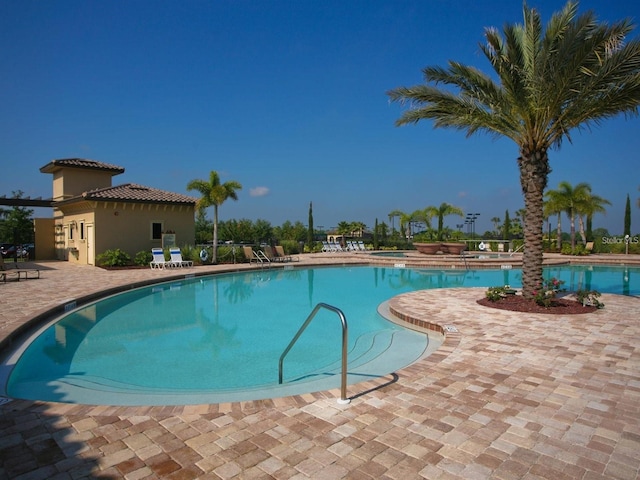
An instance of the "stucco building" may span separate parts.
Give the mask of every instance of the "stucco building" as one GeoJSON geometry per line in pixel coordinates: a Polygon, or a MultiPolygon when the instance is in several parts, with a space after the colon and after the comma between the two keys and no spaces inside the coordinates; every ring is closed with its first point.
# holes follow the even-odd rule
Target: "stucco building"
{"type": "Polygon", "coordinates": [[[119,248],[129,254],[133,258],[137,252],[148,251],[152,248],[173,245],[193,245],[195,240],[195,212],[196,198],[132,183],[112,186],[112,177],[125,172],[123,167],[86,159],[56,159],[41,168],[40,172],[53,174],[53,219],[47,223],[41,219],[36,225],[36,245],[42,254],[44,249],[56,258],[82,264],[94,265],[96,256],[108,250],[119,248]]]}

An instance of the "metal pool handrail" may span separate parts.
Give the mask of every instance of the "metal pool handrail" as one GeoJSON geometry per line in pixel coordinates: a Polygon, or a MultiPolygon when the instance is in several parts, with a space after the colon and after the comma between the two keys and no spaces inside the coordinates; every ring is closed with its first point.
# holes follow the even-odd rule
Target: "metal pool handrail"
{"type": "Polygon", "coordinates": [[[283,384],[283,362],[285,357],[315,316],[320,309],[324,308],[334,312],[339,316],[342,326],[342,354],[341,377],[341,394],[338,403],[343,404],[347,404],[351,402],[346,396],[347,364],[347,351],[348,327],[346,319],[342,311],[338,308],[325,303],[318,303],[298,331],[280,357],[279,362],[279,384],[283,384]]]}

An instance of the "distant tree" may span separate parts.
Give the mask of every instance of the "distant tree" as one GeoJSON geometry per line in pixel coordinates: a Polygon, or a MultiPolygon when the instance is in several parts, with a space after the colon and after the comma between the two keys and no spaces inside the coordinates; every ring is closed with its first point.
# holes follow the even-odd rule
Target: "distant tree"
{"type": "Polygon", "coordinates": [[[355,221],[350,223],[350,230],[349,234],[353,236],[355,236],[362,237],[364,232],[366,228],[366,226],[363,222],[357,221],[355,221]]]}
{"type": "Polygon", "coordinates": [[[391,222],[392,226],[392,235],[395,230],[394,220],[397,216],[400,219],[404,214],[405,213],[399,210],[394,210],[388,214],[389,221],[391,222]]]}
{"type": "Polygon", "coordinates": [[[312,207],[312,203],[311,201],[309,205],[308,220],[307,245],[312,249],[315,242],[314,230],[313,217],[312,207]]]}
{"type": "Polygon", "coordinates": [[[640,103],[640,39],[627,37],[635,28],[629,19],[611,23],[598,21],[592,10],[578,16],[578,3],[569,1],[562,10],[552,15],[545,26],[538,11],[524,4],[522,24],[505,24],[501,33],[497,28],[485,28],[485,42],[478,47],[492,66],[492,74],[486,74],[474,67],[450,60],[446,67],[433,66],[423,69],[425,84],[394,89],[388,93],[392,101],[397,101],[410,105],[395,124],[400,125],[416,123],[424,119],[432,120],[435,127],[450,128],[466,131],[467,135],[482,132],[511,139],[519,148],[518,167],[525,208],[522,284],[524,298],[532,299],[543,279],[543,197],[550,171],[549,150],[560,145],[574,130],[604,121],[621,114],[637,116],[640,103]]]}
{"type": "Polygon", "coordinates": [[[623,235],[631,235],[631,213],[630,198],[629,194],[627,194],[625,207],[624,220],[624,230],[623,235]]]}
{"type": "Polygon", "coordinates": [[[592,241],[593,239],[592,227],[593,215],[597,213],[606,213],[605,205],[611,205],[611,202],[597,195],[594,195],[589,192],[579,208],[580,212],[586,216],[586,232],[583,232],[582,223],[580,225],[580,229],[584,244],[588,241],[592,241]]]}
{"type": "Polygon", "coordinates": [[[505,217],[503,227],[503,239],[506,240],[510,240],[511,228],[511,223],[508,208],[505,212],[505,217]]]}
{"type": "MultiPolygon", "coordinates": [[[[563,181],[558,184],[558,189],[547,191],[545,194],[551,206],[546,209],[565,213],[569,219],[570,223],[570,232],[571,246],[572,252],[575,248],[576,240],[575,222],[576,218],[581,214],[581,208],[584,204],[586,200],[591,194],[591,188],[589,184],[582,182],[573,187],[568,181],[563,181]]],[[[559,243],[558,248],[561,248],[559,243]]]]}
{"type": "Polygon", "coordinates": [[[214,207],[213,236],[213,250],[212,263],[217,263],[218,223],[219,222],[218,211],[219,207],[229,198],[236,200],[238,199],[236,191],[241,189],[242,185],[235,181],[231,181],[221,184],[219,174],[215,171],[211,171],[208,181],[198,179],[190,181],[187,185],[187,190],[196,190],[201,194],[201,198],[197,202],[196,206],[198,210],[202,210],[212,206],[214,207]]]}
{"type": "MultiPolygon", "coordinates": [[[[33,243],[34,237],[34,228],[32,219],[34,211],[25,207],[15,206],[10,209],[4,209],[4,219],[0,221],[0,239],[8,243],[14,243],[18,245],[25,243],[33,243]]],[[[23,197],[24,192],[20,190],[12,192],[12,198],[18,199],[23,197]]]]}
{"type": "Polygon", "coordinates": [[[212,235],[213,222],[206,218],[206,213],[203,208],[196,211],[195,228],[195,238],[196,244],[204,244],[212,242],[212,235]]]}
{"type": "Polygon", "coordinates": [[[273,229],[270,222],[263,219],[259,219],[254,222],[253,227],[253,239],[254,243],[258,244],[262,242],[271,243],[274,236],[273,233],[273,229]]]}
{"type": "Polygon", "coordinates": [[[444,217],[451,215],[457,215],[463,217],[465,213],[459,208],[447,203],[443,203],[435,210],[437,211],[438,223],[437,235],[438,240],[443,240],[444,217]]]}
{"type": "Polygon", "coordinates": [[[494,231],[496,235],[499,234],[499,230],[500,218],[498,217],[493,217],[489,220],[493,223],[494,229],[494,231]]]}
{"type": "Polygon", "coordinates": [[[379,248],[379,230],[378,219],[376,218],[375,220],[373,236],[373,246],[374,250],[378,250],[379,248]]]}

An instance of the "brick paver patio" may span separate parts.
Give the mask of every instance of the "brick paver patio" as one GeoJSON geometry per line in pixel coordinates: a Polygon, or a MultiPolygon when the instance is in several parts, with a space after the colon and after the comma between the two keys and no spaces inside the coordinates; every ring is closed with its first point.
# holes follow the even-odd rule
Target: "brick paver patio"
{"type": "MultiPolygon", "coordinates": [[[[338,390],[269,400],[209,405],[150,407],[94,406],[12,400],[0,406],[0,478],[26,479],[124,478],[129,479],[171,478],[176,479],[440,479],[637,479],[640,474],[640,298],[602,295],[606,308],[592,314],[570,316],[520,314],[483,307],[474,302],[484,295],[484,289],[450,289],[410,292],[390,300],[390,308],[409,320],[430,322],[448,329],[443,345],[434,354],[384,379],[348,387],[351,404],[337,404],[338,390]]],[[[53,307],[107,289],[176,273],[146,270],[110,271],[58,262],[40,263],[41,279],[0,284],[0,340],[6,340],[24,323],[53,307]]],[[[299,265],[336,261],[328,256],[305,257],[299,265]]],[[[196,267],[197,272],[221,270],[227,267],[196,267]]]]}

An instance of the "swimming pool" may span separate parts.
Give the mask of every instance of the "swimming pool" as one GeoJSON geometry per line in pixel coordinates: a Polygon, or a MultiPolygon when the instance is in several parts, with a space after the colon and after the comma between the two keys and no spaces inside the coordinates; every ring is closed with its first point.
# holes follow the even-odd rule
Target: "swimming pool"
{"type": "MultiPolygon", "coordinates": [[[[428,348],[427,338],[422,334],[401,328],[383,319],[376,311],[379,304],[400,293],[426,288],[483,287],[508,284],[518,289],[522,273],[518,270],[439,270],[369,267],[325,267],[316,269],[267,270],[188,279],[137,289],[84,306],[45,327],[30,345],[10,358],[7,366],[11,370],[5,391],[10,397],[76,403],[122,405],[213,403],[281,396],[335,388],[339,385],[341,331],[339,321],[328,312],[320,313],[286,359],[284,386],[277,386],[278,358],[308,314],[319,301],[342,309],[349,323],[349,384],[387,374],[408,365],[422,356],[428,348]]],[[[619,267],[562,267],[545,268],[545,275],[563,279],[568,289],[588,288],[602,292],[640,295],[640,269],[619,267]]]]}

